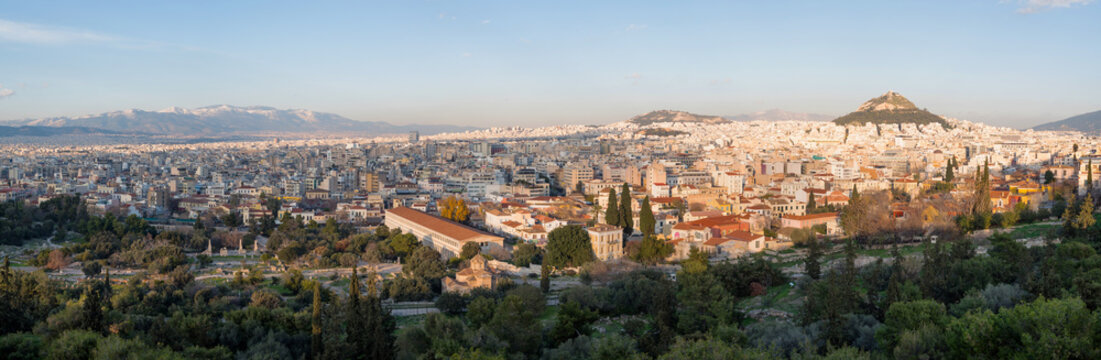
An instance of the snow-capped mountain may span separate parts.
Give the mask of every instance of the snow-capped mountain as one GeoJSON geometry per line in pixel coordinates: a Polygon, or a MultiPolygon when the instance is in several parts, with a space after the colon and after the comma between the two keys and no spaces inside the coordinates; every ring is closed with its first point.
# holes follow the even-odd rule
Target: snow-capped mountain
{"type": "Polygon", "coordinates": [[[186,136],[201,136],[235,134],[280,133],[347,133],[354,135],[396,134],[416,130],[426,134],[469,130],[474,128],[448,125],[394,125],[383,122],[369,122],[352,120],[339,115],[300,109],[280,109],[259,106],[239,107],[227,105],[216,105],[191,109],[172,107],[157,111],[135,109],[75,117],[61,117],[8,121],[7,125],[20,125],[62,127],[82,127],[102,129],[111,131],[186,136]]]}

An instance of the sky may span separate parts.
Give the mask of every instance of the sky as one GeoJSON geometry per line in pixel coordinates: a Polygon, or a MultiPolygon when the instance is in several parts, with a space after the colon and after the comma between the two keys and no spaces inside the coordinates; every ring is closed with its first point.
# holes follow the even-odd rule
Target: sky
{"type": "Polygon", "coordinates": [[[0,1],[0,120],[82,115],[135,108],[153,111],[174,106],[191,108],[218,104],[274,106],[336,113],[352,119],[407,124],[454,124],[486,127],[610,123],[653,110],[671,109],[711,115],[733,115],[778,108],[790,111],[840,115],[891,89],[933,112],[955,118],[1021,128],[1101,109],[1101,5],[1092,0],[692,1],[200,1],[0,1]]]}

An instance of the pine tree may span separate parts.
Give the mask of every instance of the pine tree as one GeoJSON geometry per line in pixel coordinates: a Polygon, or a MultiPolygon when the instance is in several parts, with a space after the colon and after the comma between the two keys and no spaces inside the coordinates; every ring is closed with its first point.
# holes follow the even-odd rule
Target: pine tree
{"type": "Polygon", "coordinates": [[[1079,213],[1076,218],[1074,223],[1074,227],[1079,230],[1084,230],[1093,225],[1096,221],[1093,215],[1093,201],[1091,193],[1087,193],[1085,199],[1081,202],[1079,213]]]}
{"type": "Polygon", "coordinates": [[[1073,210],[1075,206],[1075,199],[1072,194],[1071,197],[1067,200],[1067,204],[1061,218],[1063,221],[1063,226],[1064,232],[1068,235],[1073,235],[1076,229],[1076,217],[1073,210]]]}
{"type": "Polygon", "coordinates": [[[311,357],[314,359],[318,359],[323,351],[322,347],[321,322],[321,307],[320,282],[315,282],[313,290],[312,319],[311,317],[311,357]]]}
{"type": "Polygon", "coordinates": [[[623,183],[620,195],[620,205],[619,214],[621,218],[620,222],[620,226],[623,227],[624,239],[625,241],[633,232],[633,210],[631,194],[629,186],[627,183],[623,183]]]}
{"type": "Polygon", "coordinates": [[[808,241],[808,253],[805,259],[805,272],[808,277],[816,280],[820,278],[821,274],[821,265],[820,261],[821,257],[821,245],[813,235],[808,241]]]}
{"type": "Polygon", "coordinates": [[[642,201],[640,212],[640,230],[644,237],[649,236],[654,234],[656,223],[648,195],[642,201]]]}
{"type": "Polygon", "coordinates": [[[605,223],[611,225],[620,226],[620,216],[618,202],[615,189],[611,187],[609,194],[607,204],[607,208],[605,214],[605,223]]]}

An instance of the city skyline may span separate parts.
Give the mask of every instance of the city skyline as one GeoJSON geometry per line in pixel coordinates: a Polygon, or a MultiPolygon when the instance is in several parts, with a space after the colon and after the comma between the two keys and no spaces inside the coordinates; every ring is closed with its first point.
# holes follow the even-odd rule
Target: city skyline
{"type": "Polygon", "coordinates": [[[1089,38],[1100,30],[1099,7],[1091,1],[977,1],[973,2],[740,4],[697,2],[634,7],[627,3],[513,4],[429,2],[372,4],[332,3],[328,4],[184,3],[137,7],[118,4],[68,4],[9,3],[0,19],[0,68],[9,69],[0,75],[0,120],[86,115],[134,108],[154,111],[174,106],[193,108],[217,104],[274,106],[336,113],[354,120],[479,126],[613,123],[653,110],[672,109],[721,116],[775,109],[840,116],[854,110],[857,104],[888,90],[899,91],[936,114],[999,126],[1025,128],[1101,109],[1094,96],[1101,88],[1101,74],[1089,61],[1101,55],[1101,47],[1089,38]]]}

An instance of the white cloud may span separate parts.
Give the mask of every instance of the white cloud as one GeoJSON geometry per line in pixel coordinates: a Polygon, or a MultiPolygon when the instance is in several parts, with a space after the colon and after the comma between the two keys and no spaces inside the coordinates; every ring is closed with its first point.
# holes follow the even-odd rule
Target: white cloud
{"type": "Polygon", "coordinates": [[[12,89],[3,88],[1,84],[0,87],[0,99],[2,99],[10,96],[14,94],[15,93],[12,89]]]}
{"type": "Polygon", "coordinates": [[[483,20],[482,19],[481,24],[488,24],[492,21],[487,19],[488,20],[483,20]]]}
{"type": "Polygon", "coordinates": [[[64,28],[17,22],[0,19],[0,41],[9,42],[40,44],[94,43],[118,42],[120,39],[110,36],[83,30],[64,28]]]}
{"type": "Polygon", "coordinates": [[[465,52],[461,54],[461,57],[470,57],[473,55],[469,52],[465,52]]]}
{"type": "Polygon", "coordinates": [[[1035,13],[1055,8],[1069,8],[1073,6],[1083,6],[1091,3],[1095,0],[1019,0],[1018,2],[1022,6],[1016,11],[1019,13],[1026,14],[1035,13]]]}
{"type": "Polygon", "coordinates": [[[643,30],[647,28],[647,25],[643,24],[629,24],[625,29],[626,32],[639,31],[643,30]]]}

